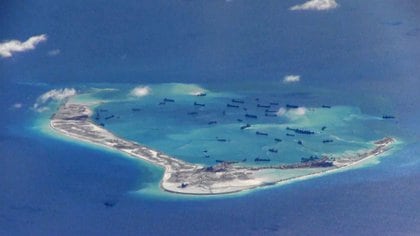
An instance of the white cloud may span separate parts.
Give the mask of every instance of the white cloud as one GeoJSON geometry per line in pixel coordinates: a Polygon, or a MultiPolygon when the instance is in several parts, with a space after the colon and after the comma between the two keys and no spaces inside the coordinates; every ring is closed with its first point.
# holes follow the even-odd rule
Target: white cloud
{"type": "Polygon", "coordinates": [[[48,51],[48,55],[51,56],[56,56],[60,54],[61,53],[60,49],[56,49],[48,51]]]}
{"type": "Polygon", "coordinates": [[[305,3],[293,6],[289,9],[294,11],[297,10],[329,10],[338,7],[338,5],[336,1],[334,0],[310,0],[306,2],[305,3]]]}
{"type": "Polygon", "coordinates": [[[300,80],[300,75],[288,75],[284,77],[283,82],[286,83],[292,83],[299,82],[300,80]]]}
{"type": "Polygon", "coordinates": [[[22,52],[35,49],[35,46],[41,42],[46,41],[48,37],[44,34],[41,35],[33,36],[26,40],[26,41],[22,42],[18,40],[14,40],[6,41],[2,43],[0,43],[0,56],[5,58],[13,56],[14,51],[15,52],[22,52]]]}
{"type": "Polygon", "coordinates": [[[284,116],[282,115],[286,114],[287,110],[285,108],[281,107],[276,114],[278,115],[276,116],[284,116]]]}
{"type": "Polygon", "coordinates": [[[135,87],[130,93],[131,96],[140,97],[147,96],[151,91],[150,87],[146,86],[137,86],[139,87],[135,87]]]}
{"type": "Polygon", "coordinates": [[[42,106],[50,102],[51,101],[61,101],[77,94],[76,90],[73,88],[66,88],[62,89],[54,89],[47,92],[41,95],[37,100],[33,107],[35,109],[40,112],[41,112],[48,109],[48,108],[42,106]]]}
{"type": "Polygon", "coordinates": [[[22,106],[22,103],[15,103],[14,105],[13,103],[13,108],[18,109],[22,108],[23,104],[22,106]]]}
{"type": "Polygon", "coordinates": [[[307,113],[308,109],[304,107],[300,107],[291,109],[287,109],[283,107],[282,107],[276,112],[277,116],[285,116],[290,119],[293,119],[304,115],[307,113]]]}

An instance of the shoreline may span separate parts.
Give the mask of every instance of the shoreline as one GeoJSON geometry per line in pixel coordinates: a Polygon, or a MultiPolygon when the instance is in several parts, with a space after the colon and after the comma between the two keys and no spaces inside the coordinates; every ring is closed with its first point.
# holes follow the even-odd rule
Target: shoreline
{"type": "Polygon", "coordinates": [[[212,195],[231,194],[274,185],[279,185],[294,181],[299,181],[336,172],[354,166],[383,154],[391,149],[391,144],[395,143],[395,139],[387,137],[373,143],[375,146],[361,154],[356,154],[352,157],[336,158],[331,162],[329,158],[307,163],[299,163],[291,165],[285,165],[258,167],[251,167],[237,166],[233,164],[223,163],[211,167],[207,167],[197,164],[189,163],[170,156],[138,143],[121,138],[91,121],[92,112],[86,104],[70,104],[66,103],[59,107],[58,111],[52,116],[49,123],[52,130],[60,134],[76,139],[80,141],[102,146],[128,155],[132,158],[140,159],[150,164],[156,165],[164,168],[164,173],[159,184],[160,188],[167,192],[188,195],[212,195]]]}

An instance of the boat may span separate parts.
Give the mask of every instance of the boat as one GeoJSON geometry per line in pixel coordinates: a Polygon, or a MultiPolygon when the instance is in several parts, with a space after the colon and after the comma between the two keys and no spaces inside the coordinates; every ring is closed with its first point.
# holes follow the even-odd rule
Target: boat
{"type": "Polygon", "coordinates": [[[256,135],[268,136],[268,133],[257,131],[256,130],[256,135]]]}
{"type": "Polygon", "coordinates": [[[294,128],[286,127],[286,130],[294,131],[296,133],[301,134],[305,134],[310,135],[315,134],[315,132],[307,130],[297,129],[299,128],[294,128]]]}
{"type": "Polygon", "coordinates": [[[267,151],[274,153],[278,153],[278,150],[273,148],[271,148],[267,151]]]}
{"type": "Polygon", "coordinates": [[[277,142],[282,142],[282,139],[277,138],[273,139],[277,142]]]}
{"type": "Polygon", "coordinates": [[[109,115],[111,116],[105,117],[105,120],[108,120],[115,117],[114,115],[109,115]]]}
{"type": "Polygon", "coordinates": [[[383,119],[395,119],[395,116],[387,115],[382,116],[383,119]]]}
{"type": "Polygon", "coordinates": [[[324,140],[321,142],[326,143],[330,143],[334,141],[331,139],[326,139],[328,140],[324,140]]]}
{"type": "Polygon", "coordinates": [[[328,108],[328,109],[332,107],[328,105],[322,105],[322,108],[328,108]]]}
{"type": "Polygon", "coordinates": [[[239,108],[239,106],[237,105],[227,104],[227,107],[235,108],[239,108]]]}
{"type": "Polygon", "coordinates": [[[175,102],[175,100],[174,99],[164,98],[164,100],[162,101],[167,102],[175,102]]]}
{"type": "Polygon", "coordinates": [[[257,104],[257,107],[262,108],[270,108],[270,106],[268,105],[257,104]]]}
{"type": "Polygon", "coordinates": [[[197,94],[196,95],[196,96],[201,97],[203,97],[207,95],[206,93],[199,93],[197,94]]]}
{"type": "Polygon", "coordinates": [[[244,101],[242,100],[236,99],[232,99],[231,102],[236,103],[244,104],[244,101]]]}
{"type": "Polygon", "coordinates": [[[199,103],[195,102],[194,102],[194,106],[199,106],[203,107],[206,105],[204,104],[199,103]]]}
{"type": "Polygon", "coordinates": [[[286,107],[289,108],[296,109],[294,108],[299,108],[299,106],[297,105],[286,104],[286,107]]]}
{"type": "Polygon", "coordinates": [[[247,124],[242,126],[241,125],[240,129],[243,130],[252,126],[249,124],[247,124]]]}
{"type": "Polygon", "coordinates": [[[247,118],[251,118],[256,119],[259,117],[257,115],[247,114],[245,114],[246,119],[247,118]]]}

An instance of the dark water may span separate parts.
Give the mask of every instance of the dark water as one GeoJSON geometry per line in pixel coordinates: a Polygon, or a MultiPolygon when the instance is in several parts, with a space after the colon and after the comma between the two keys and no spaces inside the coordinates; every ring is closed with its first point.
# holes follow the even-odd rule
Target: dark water
{"type": "Polygon", "coordinates": [[[415,235],[420,233],[419,138],[419,71],[419,4],[415,1],[379,1],[341,1],[338,9],[327,12],[291,12],[286,10],[297,1],[210,1],[131,1],[127,2],[77,1],[4,1],[0,3],[0,40],[13,39],[24,40],[30,36],[45,33],[50,37],[33,51],[17,54],[11,58],[0,58],[0,185],[0,235],[212,235],[415,235]],[[383,159],[376,165],[274,188],[259,190],[245,195],[211,198],[170,197],[139,192],[159,182],[161,172],[152,166],[125,158],[119,154],[51,137],[36,128],[40,115],[30,109],[39,95],[51,89],[76,86],[83,90],[83,83],[97,83],[107,88],[119,82],[131,87],[141,84],[154,84],[162,82],[198,83],[213,91],[262,94],[291,91],[284,100],[305,100],[307,106],[328,103],[359,108],[363,114],[372,115],[392,114],[397,116],[396,123],[389,130],[390,135],[395,135],[406,142],[402,149],[383,159]],[[303,80],[298,84],[282,85],[281,80],[286,74],[300,74],[303,80]],[[60,54],[54,57],[48,56],[47,51],[60,48],[60,54]],[[23,103],[22,109],[13,108],[14,103],[23,103]]]}

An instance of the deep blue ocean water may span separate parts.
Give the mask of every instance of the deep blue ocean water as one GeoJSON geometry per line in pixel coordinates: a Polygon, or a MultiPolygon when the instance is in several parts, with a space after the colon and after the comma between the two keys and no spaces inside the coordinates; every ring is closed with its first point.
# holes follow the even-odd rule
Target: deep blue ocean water
{"type": "MultiPolygon", "coordinates": [[[[420,43],[420,5],[416,0],[339,1],[340,7],[328,12],[292,12],[287,9],[300,1],[280,1],[126,1],[91,1],[44,1],[1,1],[0,6],[0,40],[15,39],[24,40],[31,36],[46,33],[49,39],[31,52],[18,53],[11,58],[0,58],[0,181],[0,235],[264,235],[420,235],[419,133],[420,43]],[[282,186],[258,190],[245,194],[213,198],[182,197],[141,191],[155,188],[161,177],[162,171],[148,164],[129,159],[117,153],[51,136],[40,129],[38,122],[49,117],[31,109],[38,96],[52,89],[71,87],[84,91],[92,87],[119,88],[124,92],[138,85],[148,85],[152,88],[173,83],[196,84],[215,93],[269,100],[275,98],[283,104],[295,102],[312,108],[324,104],[346,107],[367,117],[379,117],[387,113],[398,118],[387,123],[367,120],[355,127],[350,137],[362,135],[361,140],[370,140],[387,134],[396,136],[405,142],[401,149],[386,157],[378,164],[282,186]],[[286,74],[301,74],[300,83],[284,85],[281,81],[286,74]],[[48,56],[48,51],[60,49],[58,56],[48,56]],[[13,108],[14,103],[22,103],[22,109],[13,108]]],[[[182,150],[167,146],[168,139],[160,140],[151,133],[134,132],[131,128],[135,123],[128,113],[120,118],[126,120],[108,126],[117,133],[191,160],[182,150]]],[[[165,120],[165,129],[176,133],[180,127],[174,127],[190,107],[174,109],[172,124],[170,114],[161,117],[151,114],[147,120],[152,125],[165,120]]],[[[203,126],[208,119],[202,119],[204,124],[184,120],[183,125],[191,130],[203,126]]],[[[104,105],[128,111],[133,105],[113,103],[104,105]]],[[[180,141],[188,137],[188,133],[178,137],[180,141]]],[[[220,104],[227,102],[220,97],[220,104]]]]}

